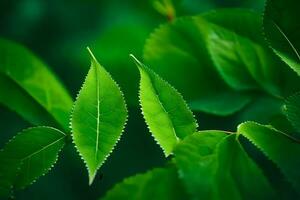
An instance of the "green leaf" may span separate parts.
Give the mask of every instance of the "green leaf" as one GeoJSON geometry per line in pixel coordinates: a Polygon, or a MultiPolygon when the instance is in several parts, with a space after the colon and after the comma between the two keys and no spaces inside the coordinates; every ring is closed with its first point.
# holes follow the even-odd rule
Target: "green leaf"
{"type": "Polygon", "coordinates": [[[294,139],[287,135],[282,132],[280,132],[273,128],[269,126],[265,126],[252,122],[247,122],[242,124],[238,128],[238,133],[241,134],[251,141],[253,144],[265,154],[265,156],[275,163],[279,168],[287,179],[293,186],[295,190],[299,193],[300,189],[300,170],[299,172],[300,161],[299,157],[300,151],[300,143],[294,139]]]}
{"type": "Polygon", "coordinates": [[[122,199],[139,200],[143,199],[144,200],[153,200],[151,199],[159,200],[163,200],[167,199],[178,200],[187,199],[187,196],[181,183],[177,176],[176,170],[172,169],[162,169],[158,168],[150,171],[144,174],[140,174],[126,179],[122,182],[118,184],[111,189],[102,200],[118,200],[122,199]]]}
{"type": "Polygon", "coordinates": [[[224,132],[218,131],[201,131],[189,136],[180,143],[177,146],[174,151],[175,156],[176,164],[179,169],[179,173],[181,178],[182,178],[188,192],[192,195],[199,198],[208,199],[212,198],[213,182],[213,175],[215,171],[216,165],[216,147],[220,142],[224,138],[228,135],[224,132]]]}
{"type": "Polygon", "coordinates": [[[65,143],[65,134],[59,130],[49,127],[35,127],[33,128],[25,129],[8,142],[5,146],[0,152],[0,157],[1,161],[0,168],[0,195],[7,195],[12,187],[16,189],[23,188],[29,185],[34,182],[37,178],[45,174],[50,170],[57,160],[59,151],[60,151],[65,143]]]}
{"type": "Polygon", "coordinates": [[[72,107],[72,100],[68,93],[52,72],[46,67],[46,65],[28,50],[24,47],[18,44],[0,38],[0,73],[5,79],[0,78],[2,83],[6,85],[0,87],[10,88],[10,93],[16,93],[14,94],[1,93],[6,91],[1,91],[0,102],[10,108],[12,108],[23,117],[30,122],[34,124],[40,124],[42,121],[45,125],[44,118],[46,117],[38,115],[46,110],[64,129],[68,130],[69,113],[72,107]],[[26,102],[33,101],[29,105],[33,110],[30,116],[28,109],[21,105],[19,105],[25,103],[20,100],[25,100],[26,102]],[[7,102],[5,95],[12,97],[20,97],[20,99],[15,99],[7,102]],[[6,84],[6,79],[11,80],[6,84]],[[45,110],[40,110],[39,105],[45,110]]]}
{"type": "Polygon", "coordinates": [[[2,153],[0,153],[0,161],[1,159],[0,168],[0,198],[3,197],[7,197],[11,195],[13,184],[16,177],[16,173],[18,172],[20,166],[20,162],[18,160],[10,158],[9,156],[6,156],[2,153]]]}
{"type": "Polygon", "coordinates": [[[19,86],[16,83],[6,76],[0,73],[0,103],[5,106],[11,110],[16,112],[17,113],[22,117],[32,124],[37,125],[45,125],[45,124],[54,126],[56,123],[54,118],[38,103],[27,93],[19,86]]]}
{"type": "Polygon", "coordinates": [[[226,132],[218,131],[205,131],[196,133],[186,138],[183,142],[179,144],[175,151],[175,157],[179,172],[190,194],[191,194],[197,199],[275,199],[274,192],[265,178],[263,174],[257,166],[248,156],[238,141],[235,133],[226,137],[226,132]]]}
{"type": "Polygon", "coordinates": [[[261,34],[262,24],[261,16],[257,13],[243,9],[225,9],[206,13],[202,15],[209,23],[209,31],[207,34],[207,43],[210,54],[218,70],[228,85],[237,90],[256,89],[262,88],[266,91],[276,96],[280,96],[282,92],[280,87],[286,77],[282,75],[286,70],[282,63],[272,51],[268,48],[267,44],[261,34]]]}
{"type": "Polygon", "coordinates": [[[219,93],[211,94],[209,94],[201,99],[197,100],[193,100],[189,102],[189,105],[193,110],[198,111],[202,111],[207,113],[221,116],[225,116],[233,114],[242,109],[251,102],[252,98],[248,94],[244,93],[239,93],[235,91],[220,91],[219,93]]]}
{"type": "Polygon", "coordinates": [[[239,110],[251,101],[251,97],[243,93],[237,93],[224,83],[214,66],[210,57],[206,44],[206,40],[208,29],[206,21],[200,17],[191,17],[179,18],[170,23],[161,26],[152,33],[144,48],[144,57],[146,64],[163,78],[168,81],[183,94],[186,98],[192,109],[220,115],[229,115],[239,110]],[[215,97],[227,97],[224,99],[215,97]]]}
{"type": "Polygon", "coordinates": [[[266,37],[270,44],[276,54],[296,72],[300,76],[300,31],[298,26],[299,22],[298,20],[300,16],[299,11],[299,1],[295,0],[267,0],[264,16],[264,30],[266,37]]]}
{"type": "Polygon", "coordinates": [[[86,164],[89,175],[89,183],[92,183],[98,170],[112,151],[122,133],[127,117],[127,111],[123,95],[118,86],[111,77],[98,62],[90,51],[92,59],[91,62],[91,67],[87,75],[84,83],[79,93],[76,101],[74,107],[71,122],[73,137],[76,147],[86,164]]]}
{"type": "MultiPolygon", "coordinates": [[[[211,32],[208,37],[208,47],[213,60],[215,65],[226,82],[231,87],[237,90],[243,90],[258,89],[257,83],[255,81],[251,76],[244,61],[248,57],[247,53],[251,53],[254,49],[252,42],[230,31],[217,26],[210,25],[211,32]],[[243,48],[248,47],[251,51],[244,51],[243,48]]],[[[253,58],[257,59],[257,55],[253,58]]],[[[248,61],[250,64],[252,63],[248,61]]]]}
{"type": "Polygon", "coordinates": [[[230,135],[222,141],[219,145],[217,150],[219,170],[217,172],[218,185],[217,186],[219,190],[219,198],[224,199],[223,197],[231,193],[226,199],[232,199],[235,195],[236,199],[277,199],[273,190],[270,184],[265,177],[261,170],[251,158],[247,154],[237,139],[237,135],[230,135]]]}
{"type": "Polygon", "coordinates": [[[197,131],[197,124],[192,113],[185,102],[182,96],[169,84],[158,76],[158,75],[138,61],[134,56],[132,56],[140,72],[141,79],[140,82],[140,101],[143,115],[150,130],[156,140],[162,148],[166,156],[170,155],[172,153],[173,149],[178,142],[185,137],[197,131]]]}
{"type": "Polygon", "coordinates": [[[299,133],[300,131],[300,93],[298,93],[290,97],[286,100],[285,109],[286,107],[286,115],[289,120],[299,133]]]}

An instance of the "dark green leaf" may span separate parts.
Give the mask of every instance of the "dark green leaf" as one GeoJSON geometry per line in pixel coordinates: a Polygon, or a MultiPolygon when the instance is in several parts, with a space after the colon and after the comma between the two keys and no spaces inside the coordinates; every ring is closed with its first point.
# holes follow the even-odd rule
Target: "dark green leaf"
{"type": "Polygon", "coordinates": [[[140,101],[143,114],[147,124],[155,139],[159,144],[162,148],[166,156],[170,155],[172,153],[173,149],[178,142],[185,137],[197,131],[197,125],[196,121],[193,116],[193,114],[188,107],[183,98],[172,86],[162,79],[155,73],[132,56],[134,59],[139,69],[141,77],[140,84],[140,101]]]}
{"type": "MultiPolygon", "coordinates": [[[[228,85],[237,90],[241,90],[258,89],[257,83],[255,81],[251,76],[245,62],[246,59],[248,64],[252,64],[251,60],[249,61],[247,57],[252,53],[252,60],[253,62],[253,53],[250,51],[255,51],[254,44],[250,41],[230,31],[214,25],[210,25],[211,32],[208,37],[208,47],[213,60],[218,70],[228,85]],[[246,51],[242,49],[245,47],[249,49],[246,51]]],[[[255,58],[256,60],[257,56],[257,54],[255,58]]]]}
{"type": "Polygon", "coordinates": [[[44,122],[45,116],[31,116],[28,112],[28,110],[19,104],[23,104],[22,100],[30,101],[34,100],[28,105],[34,109],[32,115],[42,113],[44,110],[38,110],[38,104],[44,109],[64,128],[68,131],[68,124],[70,111],[72,107],[72,100],[68,93],[52,72],[46,67],[46,65],[28,50],[24,47],[18,44],[2,39],[0,39],[0,75],[10,80],[5,87],[11,89],[10,93],[17,93],[13,94],[1,93],[0,98],[0,102],[8,107],[13,109],[31,123],[38,124],[42,121],[44,122]],[[21,98],[10,101],[6,101],[6,98],[2,95],[7,95],[14,98],[15,97],[21,96],[21,98]]]}
{"type": "Polygon", "coordinates": [[[16,178],[16,173],[18,172],[20,165],[21,164],[19,160],[14,159],[7,156],[2,153],[0,153],[0,194],[0,198],[2,197],[6,197],[10,196],[12,191],[11,191],[13,187],[14,181],[16,178]]]}
{"type": "Polygon", "coordinates": [[[286,115],[289,120],[297,130],[299,133],[300,131],[300,93],[298,93],[290,97],[286,100],[286,106],[285,104],[286,111],[286,115]]]}
{"type": "Polygon", "coordinates": [[[242,123],[246,121],[252,121],[252,120],[260,123],[267,124],[271,122],[272,120],[278,116],[284,116],[281,109],[283,102],[283,100],[273,98],[273,97],[266,95],[260,95],[255,97],[255,101],[254,99],[247,107],[242,110],[237,115],[238,119],[237,123],[239,124],[242,123]]]}
{"type": "Polygon", "coordinates": [[[276,54],[285,62],[296,72],[300,75],[300,37],[299,20],[300,16],[299,11],[299,1],[295,0],[267,0],[264,16],[264,30],[266,37],[276,54]]]}
{"type": "Polygon", "coordinates": [[[254,12],[242,9],[225,9],[206,13],[202,15],[209,23],[210,32],[208,34],[208,38],[207,42],[209,50],[215,65],[227,83],[232,87],[237,90],[262,88],[273,95],[280,96],[282,92],[280,87],[285,77],[283,73],[285,69],[281,62],[268,47],[261,34],[262,25],[261,16],[254,12]]]}
{"type": "Polygon", "coordinates": [[[54,118],[38,103],[27,93],[22,88],[9,78],[6,76],[0,73],[0,103],[5,106],[11,110],[16,112],[17,113],[26,120],[32,124],[37,125],[55,125],[56,123],[54,118]]]}
{"type": "Polygon", "coordinates": [[[167,200],[165,199],[180,200],[187,199],[187,196],[175,170],[173,169],[155,169],[143,174],[137,175],[126,179],[122,182],[118,184],[111,189],[102,200],[120,200],[124,199],[137,200],[167,200]]]}
{"type": "Polygon", "coordinates": [[[0,152],[0,157],[1,161],[0,168],[0,187],[1,195],[7,195],[12,186],[15,188],[21,188],[25,187],[35,181],[39,177],[43,175],[49,171],[55,163],[58,157],[58,153],[62,148],[65,143],[65,134],[58,130],[50,127],[36,127],[27,129],[21,132],[6,144],[4,148],[0,152]]]}
{"type": "Polygon", "coordinates": [[[199,198],[201,197],[204,199],[211,199],[213,195],[214,186],[213,175],[216,169],[216,147],[220,142],[224,138],[227,136],[225,132],[217,131],[203,131],[192,134],[185,139],[175,148],[174,152],[177,166],[179,170],[180,177],[182,178],[188,192],[192,195],[199,198]]]}
{"type": "Polygon", "coordinates": [[[86,164],[89,174],[89,183],[92,183],[98,170],[112,151],[122,133],[127,117],[127,111],[123,95],[118,86],[111,77],[97,61],[90,51],[92,57],[91,66],[84,83],[79,93],[74,106],[71,122],[73,137],[76,147],[86,164]]]}
{"type": "Polygon", "coordinates": [[[219,190],[219,199],[232,199],[233,196],[237,199],[246,199],[250,200],[257,199],[277,199],[273,190],[261,170],[251,158],[247,154],[237,139],[237,135],[230,135],[220,143],[217,150],[218,158],[218,163],[219,169],[216,174],[218,182],[217,186],[219,190]]]}
{"type": "Polygon", "coordinates": [[[179,144],[175,151],[175,159],[180,171],[180,173],[189,192],[197,199],[271,199],[275,198],[273,191],[263,174],[257,166],[248,156],[238,141],[235,134],[226,137],[226,132],[218,131],[205,131],[203,132],[196,133],[186,138],[183,142],[179,144]]]}
{"type": "Polygon", "coordinates": [[[241,93],[237,93],[226,85],[214,67],[206,46],[206,38],[208,30],[205,20],[201,17],[187,17],[185,18],[179,18],[168,24],[161,26],[153,32],[147,41],[144,50],[144,58],[147,65],[148,65],[163,78],[167,80],[179,90],[191,105],[192,109],[220,115],[228,115],[239,110],[252,100],[248,95],[241,93]],[[227,97],[224,99],[215,97],[227,97]]]}
{"type": "Polygon", "coordinates": [[[281,132],[269,126],[265,126],[252,122],[247,122],[242,124],[238,128],[238,133],[244,135],[248,139],[259,149],[271,160],[277,165],[284,175],[292,184],[295,190],[299,192],[300,190],[300,170],[299,172],[300,161],[299,157],[300,151],[300,142],[281,132]]]}

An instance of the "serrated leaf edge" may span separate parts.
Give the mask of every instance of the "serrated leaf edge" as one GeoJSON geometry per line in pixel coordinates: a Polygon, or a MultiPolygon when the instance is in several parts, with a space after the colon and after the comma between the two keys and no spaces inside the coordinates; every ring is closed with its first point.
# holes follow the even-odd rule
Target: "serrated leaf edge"
{"type": "MultiPolygon", "coordinates": [[[[145,68],[154,74],[160,81],[164,82],[180,96],[189,113],[193,116],[193,121],[195,125],[196,131],[197,133],[199,126],[196,119],[195,120],[195,116],[184,99],[180,92],[165,80],[162,78],[155,72],[151,69],[146,66],[137,59],[136,59],[134,55],[130,54],[130,57],[132,57],[136,63],[138,65],[142,65],[137,67],[139,68],[143,67],[145,68]]],[[[151,130],[149,125],[145,117],[144,112],[144,111],[141,100],[141,81],[139,81],[139,92],[138,96],[139,104],[141,109],[141,113],[143,116],[145,122],[149,131],[157,144],[159,145],[163,152],[166,158],[174,153],[172,152],[169,154],[167,153],[160,143],[156,138],[154,134],[151,130]]],[[[167,115],[170,115],[168,114],[170,113],[166,112],[167,115]]],[[[158,96],[158,100],[160,100],[159,98],[158,96]]],[[[176,134],[175,136],[178,138],[176,134]]],[[[162,103],[161,105],[163,106],[162,103]]],[[[179,140],[181,140],[180,138],[179,140]]],[[[141,77],[140,78],[141,80],[141,77]]],[[[151,81],[151,78],[150,79],[151,81]]]]}
{"type": "MultiPolygon", "coordinates": [[[[300,91],[299,91],[294,94],[290,96],[285,100],[284,109],[284,113],[289,121],[297,131],[300,131],[300,130],[298,130],[297,126],[292,119],[288,111],[288,108],[291,102],[290,103],[291,99],[292,99],[298,96],[299,96],[299,100],[300,98],[300,91]]],[[[300,105],[300,102],[299,103],[300,105]]]]}
{"type": "MultiPolygon", "coordinates": [[[[2,149],[0,149],[0,152],[2,152],[4,151],[4,147],[11,142],[15,140],[16,137],[18,137],[18,135],[22,134],[25,132],[29,131],[33,129],[40,128],[46,128],[54,130],[63,134],[64,136],[60,139],[62,139],[66,138],[66,134],[58,129],[57,129],[53,127],[47,126],[35,126],[37,127],[32,127],[26,128],[22,130],[19,132],[7,142],[6,143],[2,149]]],[[[37,179],[46,175],[47,173],[51,171],[58,160],[60,152],[61,152],[64,146],[65,145],[63,145],[58,152],[56,156],[56,158],[52,165],[48,168],[47,169],[44,173],[39,176],[37,176],[29,183],[25,186],[20,187],[20,189],[23,189],[33,184],[37,181],[37,179]]],[[[17,173],[15,177],[16,178],[18,177],[21,166],[23,162],[23,160],[22,160],[20,161],[19,162],[19,166],[17,170],[17,173]]],[[[14,188],[15,183],[14,181],[10,187],[10,191],[12,192],[14,188]]]]}
{"type": "Polygon", "coordinates": [[[294,181],[290,180],[290,178],[286,176],[286,171],[281,168],[280,167],[277,163],[272,160],[271,158],[266,152],[263,147],[261,147],[255,143],[252,139],[248,137],[239,131],[240,127],[244,125],[245,124],[249,123],[253,123],[257,125],[267,127],[265,128],[270,128],[270,129],[275,131],[281,134],[282,134],[290,139],[292,138],[288,136],[288,135],[278,130],[271,126],[268,126],[262,125],[256,122],[252,121],[246,121],[246,122],[239,124],[237,130],[237,136],[242,135],[253,145],[260,151],[261,151],[268,160],[274,164],[279,171],[283,174],[285,179],[295,188],[297,187],[294,185],[294,181]]]}
{"type": "MultiPolygon", "coordinates": [[[[91,175],[92,174],[89,168],[87,163],[83,157],[83,156],[79,150],[75,142],[72,125],[73,117],[73,113],[77,104],[77,101],[79,97],[84,86],[85,86],[88,74],[85,77],[83,84],[82,84],[80,89],[76,96],[75,100],[73,104],[70,116],[69,125],[69,127],[71,131],[72,142],[75,147],[76,150],[84,164],[88,172],[89,178],[89,185],[91,185],[92,184],[97,173],[97,172],[106,161],[111,154],[115,148],[118,142],[120,141],[121,137],[125,131],[125,128],[127,124],[129,115],[127,105],[125,100],[124,95],[119,85],[115,81],[110,74],[97,60],[93,55],[92,59],[95,58],[95,59],[98,63],[100,67],[102,67],[107,74],[120,91],[125,107],[126,112],[126,116],[125,121],[120,134],[110,152],[105,156],[103,161],[99,163],[95,174],[91,175]]],[[[88,51],[90,51],[88,47],[87,46],[88,51]]],[[[92,67],[91,65],[90,69],[92,67]]]]}
{"type": "MultiPolygon", "coordinates": [[[[204,21],[208,22],[209,23],[203,16],[204,15],[212,12],[212,13],[222,9],[215,9],[213,10],[199,15],[189,16],[183,16],[179,18],[177,18],[171,22],[163,24],[161,24],[152,31],[146,40],[145,43],[143,50],[143,56],[144,60],[148,55],[148,46],[153,43],[153,40],[158,37],[156,35],[163,31],[165,27],[171,26],[177,23],[181,23],[182,21],[189,20],[194,20],[200,17],[202,17],[204,21]]],[[[216,76],[220,77],[221,80],[225,83],[229,90],[231,90],[237,92],[243,92],[235,90],[227,84],[222,75],[216,67],[211,54],[207,51],[209,51],[206,42],[207,44],[207,39],[205,38],[203,39],[206,45],[207,54],[212,65],[215,69],[216,73],[216,76]]],[[[191,109],[195,111],[200,111],[204,113],[217,115],[220,116],[227,116],[236,113],[242,109],[249,104],[252,100],[250,98],[242,107],[241,105],[239,109],[224,114],[217,112],[208,112],[207,110],[199,109],[191,109]]],[[[235,10],[243,11],[248,9],[235,8],[235,10]]],[[[250,11],[254,13],[256,13],[256,12],[249,10],[250,11]]]]}

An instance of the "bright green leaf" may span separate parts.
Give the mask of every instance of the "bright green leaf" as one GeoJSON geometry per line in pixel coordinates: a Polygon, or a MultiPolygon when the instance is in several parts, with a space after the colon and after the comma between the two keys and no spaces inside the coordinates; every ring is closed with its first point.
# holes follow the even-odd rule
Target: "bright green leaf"
{"type": "Polygon", "coordinates": [[[126,179],[122,182],[118,184],[111,189],[102,200],[119,200],[123,199],[138,200],[167,200],[165,199],[179,200],[188,199],[188,198],[181,183],[175,170],[166,168],[168,169],[155,169],[148,172],[144,174],[140,174],[126,179]]]}
{"type": "Polygon", "coordinates": [[[28,50],[24,47],[18,44],[0,38],[0,75],[10,80],[5,87],[11,89],[10,93],[16,92],[15,96],[13,94],[1,93],[0,98],[0,102],[10,108],[12,108],[23,117],[30,122],[34,124],[40,124],[41,120],[45,125],[44,116],[30,116],[27,109],[17,104],[23,104],[22,100],[31,101],[31,100],[35,101],[28,105],[33,108],[32,115],[36,115],[44,110],[38,111],[38,104],[44,109],[64,128],[68,130],[69,115],[72,107],[72,100],[68,93],[52,72],[46,67],[46,65],[28,50]],[[10,101],[6,101],[6,98],[2,95],[7,95],[12,97],[16,97],[21,96],[21,98],[10,101]]]}
{"type": "Polygon", "coordinates": [[[112,151],[122,133],[127,117],[127,111],[123,95],[118,86],[111,77],[97,61],[90,51],[92,57],[91,66],[84,83],[79,93],[74,106],[71,122],[73,137],[76,147],[86,164],[89,174],[89,183],[92,183],[98,170],[112,151]]]}
{"type": "Polygon", "coordinates": [[[267,0],[264,16],[264,30],[266,37],[276,54],[285,62],[296,72],[300,75],[300,31],[298,26],[300,17],[299,10],[300,5],[298,0],[267,0]]]}
{"type": "Polygon", "coordinates": [[[277,165],[282,172],[285,177],[290,181],[296,191],[300,192],[300,170],[299,172],[300,161],[299,157],[300,151],[300,142],[283,133],[278,131],[275,129],[268,126],[264,126],[253,122],[248,122],[241,124],[238,128],[238,133],[241,134],[247,138],[271,160],[277,165]]]}
{"type": "Polygon", "coordinates": [[[50,127],[33,127],[25,130],[21,132],[8,142],[5,146],[0,152],[0,157],[1,161],[0,168],[0,189],[1,195],[7,195],[12,186],[16,189],[25,187],[29,185],[34,182],[37,178],[45,174],[50,170],[57,160],[59,151],[60,151],[65,143],[65,134],[58,130],[50,127]]]}
{"type": "Polygon", "coordinates": [[[181,92],[191,106],[192,109],[220,115],[229,115],[239,110],[251,101],[251,97],[243,93],[237,93],[226,85],[219,75],[212,62],[206,46],[206,38],[208,30],[205,20],[201,17],[187,17],[183,18],[179,18],[170,23],[161,26],[152,33],[144,48],[144,58],[147,65],[151,66],[152,69],[181,92]],[[226,97],[225,99],[221,98],[216,98],[216,96],[221,97],[226,97]]]}
{"type": "Polygon", "coordinates": [[[290,97],[286,100],[286,106],[285,104],[286,111],[286,115],[289,120],[297,130],[299,133],[300,131],[300,93],[298,93],[290,97]]]}
{"type": "Polygon", "coordinates": [[[139,69],[141,78],[140,83],[140,101],[143,114],[147,124],[155,139],[159,144],[162,148],[166,156],[171,154],[175,145],[182,139],[187,136],[197,131],[197,125],[196,121],[193,116],[193,114],[188,107],[183,98],[172,86],[162,79],[155,73],[132,56],[134,58],[135,62],[139,69]]]}

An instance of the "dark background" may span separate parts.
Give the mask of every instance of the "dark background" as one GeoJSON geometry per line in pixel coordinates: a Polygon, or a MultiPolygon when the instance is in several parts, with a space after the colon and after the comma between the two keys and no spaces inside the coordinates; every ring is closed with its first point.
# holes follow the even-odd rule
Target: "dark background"
{"type": "MultiPolygon", "coordinates": [[[[167,23],[166,17],[160,14],[153,8],[151,0],[32,0],[0,0],[0,36],[9,39],[22,43],[48,64],[66,86],[74,98],[82,83],[89,67],[89,57],[85,46],[90,46],[103,66],[109,71],[127,94],[126,98],[130,106],[128,124],[124,133],[115,150],[104,165],[99,171],[97,178],[92,186],[88,186],[87,170],[71,144],[66,146],[53,170],[48,174],[26,189],[16,193],[17,199],[55,199],[59,200],[96,199],[104,195],[107,190],[124,178],[158,166],[163,166],[167,161],[147,129],[138,107],[134,106],[136,99],[138,80],[137,72],[134,65],[128,57],[129,53],[135,54],[138,58],[142,59],[142,51],[145,40],[152,31],[162,23],[167,23]]],[[[211,9],[229,7],[241,7],[253,9],[262,12],[264,0],[176,0],[177,16],[197,14],[211,9]]],[[[18,116],[0,105],[0,148],[19,131],[31,125],[23,120],[18,116]]],[[[228,130],[235,128],[234,116],[224,118],[196,113],[201,129],[218,128],[228,130]]]]}

